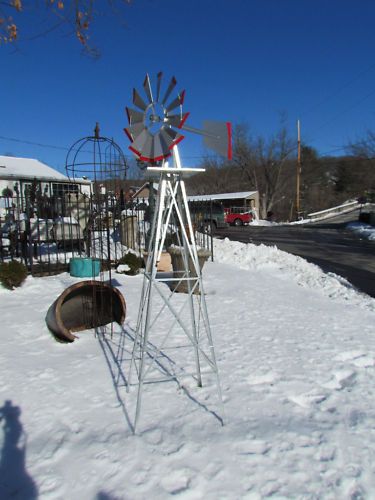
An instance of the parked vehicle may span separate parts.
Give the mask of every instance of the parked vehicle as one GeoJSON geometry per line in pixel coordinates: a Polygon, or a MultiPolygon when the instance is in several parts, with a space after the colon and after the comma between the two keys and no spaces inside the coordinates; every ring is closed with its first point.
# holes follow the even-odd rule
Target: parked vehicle
{"type": "Polygon", "coordinates": [[[358,219],[361,222],[375,226],[375,210],[373,211],[365,211],[360,213],[358,219]]]}
{"type": "Polygon", "coordinates": [[[223,205],[221,203],[213,201],[189,201],[189,205],[190,211],[194,225],[201,231],[207,233],[214,233],[218,229],[227,227],[228,224],[226,223],[223,205]]]}
{"type": "Polygon", "coordinates": [[[232,207],[224,209],[225,213],[225,220],[228,224],[236,226],[241,226],[250,223],[253,219],[253,212],[243,207],[232,207]]]}

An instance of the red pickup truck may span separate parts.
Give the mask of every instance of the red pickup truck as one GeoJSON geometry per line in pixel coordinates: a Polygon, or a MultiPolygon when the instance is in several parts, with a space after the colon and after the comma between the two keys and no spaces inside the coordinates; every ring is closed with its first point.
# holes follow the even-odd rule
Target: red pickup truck
{"type": "Polygon", "coordinates": [[[243,207],[233,207],[224,209],[225,213],[225,222],[231,225],[240,226],[252,222],[253,216],[252,212],[243,207]]]}

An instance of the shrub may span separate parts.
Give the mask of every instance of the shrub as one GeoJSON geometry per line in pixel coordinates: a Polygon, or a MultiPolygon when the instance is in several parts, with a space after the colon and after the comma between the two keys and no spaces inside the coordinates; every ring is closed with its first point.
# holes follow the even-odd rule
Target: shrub
{"type": "Polygon", "coordinates": [[[138,274],[139,270],[143,265],[144,264],[143,259],[139,257],[135,254],[131,252],[129,252],[119,260],[118,265],[127,265],[130,269],[124,273],[130,275],[134,275],[138,274]]]}
{"type": "Polygon", "coordinates": [[[27,276],[27,268],[21,263],[17,261],[12,261],[8,263],[4,262],[0,264],[0,281],[4,287],[11,290],[19,286],[23,283],[27,276]]]}

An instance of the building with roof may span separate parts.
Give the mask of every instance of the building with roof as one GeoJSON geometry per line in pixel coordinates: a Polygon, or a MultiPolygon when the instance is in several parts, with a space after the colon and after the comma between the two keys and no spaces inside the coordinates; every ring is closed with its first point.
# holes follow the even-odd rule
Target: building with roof
{"type": "Polygon", "coordinates": [[[18,193],[21,198],[26,192],[31,189],[32,184],[36,181],[40,187],[42,193],[52,196],[62,196],[68,192],[79,192],[85,194],[90,194],[91,190],[91,181],[83,178],[72,182],[68,177],[42,162],[36,159],[14,157],[10,156],[0,156],[0,196],[8,196],[12,197],[14,193],[18,193]]]}
{"type": "MultiPolygon", "coordinates": [[[[132,194],[132,200],[137,202],[142,201],[147,201],[150,196],[150,182],[146,182],[139,187],[134,189],[134,191],[132,194]]],[[[154,196],[156,196],[158,189],[158,183],[154,182],[152,184],[153,188],[153,192],[154,196]]]]}
{"type": "MultiPolygon", "coordinates": [[[[245,191],[243,192],[217,193],[218,194],[213,193],[204,195],[190,195],[187,197],[189,201],[203,202],[216,201],[221,203],[224,208],[240,208],[246,211],[252,212],[256,218],[259,218],[259,195],[258,191],[245,191]]],[[[146,181],[132,196],[132,200],[136,202],[147,202],[150,194],[150,183],[146,181]]],[[[153,183],[154,196],[156,196],[158,189],[158,183],[153,183]]]]}
{"type": "Polygon", "coordinates": [[[217,201],[223,204],[224,208],[241,208],[245,210],[252,211],[258,219],[259,217],[259,195],[258,191],[247,191],[243,192],[238,192],[224,193],[201,195],[188,196],[188,201],[217,201]]]}

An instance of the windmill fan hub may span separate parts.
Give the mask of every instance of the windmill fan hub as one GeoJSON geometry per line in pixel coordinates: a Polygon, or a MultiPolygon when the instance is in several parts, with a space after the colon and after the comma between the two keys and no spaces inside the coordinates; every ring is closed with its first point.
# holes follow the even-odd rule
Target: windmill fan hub
{"type": "Polygon", "coordinates": [[[148,106],[145,115],[144,123],[150,132],[154,135],[159,132],[165,120],[165,109],[160,103],[154,102],[148,106]]]}

